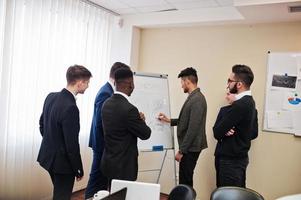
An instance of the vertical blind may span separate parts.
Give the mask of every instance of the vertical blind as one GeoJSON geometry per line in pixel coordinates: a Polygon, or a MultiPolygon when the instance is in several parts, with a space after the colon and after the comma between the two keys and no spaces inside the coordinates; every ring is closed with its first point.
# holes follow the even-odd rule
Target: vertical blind
{"type": "Polygon", "coordinates": [[[88,146],[89,132],[92,115],[94,98],[100,85],[104,83],[108,75],[112,25],[115,17],[111,14],[81,0],[0,0],[0,97],[0,145],[1,150],[0,159],[0,199],[50,199],[52,191],[51,181],[47,172],[40,167],[36,160],[42,137],[40,136],[38,123],[44,99],[49,92],[59,91],[67,85],[65,75],[68,67],[74,64],[84,65],[92,72],[93,77],[90,81],[90,86],[83,95],[78,95],[77,102],[80,112],[80,121],[81,125],[80,136],[80,144],[85,173],[84,181],[78,182],[74,189],[85,188],[88,179],[91,162],[92,153],[88,146]]]}

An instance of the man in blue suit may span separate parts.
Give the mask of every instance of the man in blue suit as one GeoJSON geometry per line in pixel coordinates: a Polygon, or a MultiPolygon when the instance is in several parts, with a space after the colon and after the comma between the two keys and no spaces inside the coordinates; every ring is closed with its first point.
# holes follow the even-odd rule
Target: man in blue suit
{"type": "Polygon", "coordinates": [[[85,194],[85,199],[91,198],[94,194],[100,190],[108,190],[108,180],[104,175],[101,170],[101,161],[103,153],[104,147],[103,129],[101,112],[102,106],[105,101],[106,100],[113,95],[114,91],[114,75],[117,70],[121,68],[129,68],[129,66],[125,64],[120,62],[115,62],[111,68],[110,72],[110,76],[108,82],[101,87],[96,96],[94,106],[94,110],[90,134],[89,145],[93,150],[93,160],[89,179],[85,194]]]}

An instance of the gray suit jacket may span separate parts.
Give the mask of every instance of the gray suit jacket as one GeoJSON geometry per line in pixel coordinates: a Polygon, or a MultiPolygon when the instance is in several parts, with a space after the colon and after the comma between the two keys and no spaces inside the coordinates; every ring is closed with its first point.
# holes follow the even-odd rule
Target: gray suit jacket
{"type": "Polygon", "coordinates": [[[205,132],[206,125],[206,121],[207,105],[206,100],[203,94],[201,93],[199,88],[197,88],[189,95],[184,104],[180,112],[178,119],[171,119],[171,126],[177,126],[177,134],[179,146],[179,150],[183,153],[192,152],[199,152],[207,147],[206,130],[205,132]]]}

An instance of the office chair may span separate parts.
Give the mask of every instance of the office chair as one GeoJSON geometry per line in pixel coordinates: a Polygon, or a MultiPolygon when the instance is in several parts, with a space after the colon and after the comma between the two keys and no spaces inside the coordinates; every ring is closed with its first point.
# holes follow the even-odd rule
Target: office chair
{"type": "Polygon", "coordinates": [[[191,187],[187,185],[181,184],[173,188],[169,195],[168,200],[195,200],[196,196],[196,194],[195,190],[191,187]]]}
{"type": "Polygon", "coordinates": [[[220,187],[214,190],[211,195],[210,200],[264,200],[263,196],[260,195],[260,194],[253,190],[246,188],[236,187],[233,186],[229,187],[220,187]]]}

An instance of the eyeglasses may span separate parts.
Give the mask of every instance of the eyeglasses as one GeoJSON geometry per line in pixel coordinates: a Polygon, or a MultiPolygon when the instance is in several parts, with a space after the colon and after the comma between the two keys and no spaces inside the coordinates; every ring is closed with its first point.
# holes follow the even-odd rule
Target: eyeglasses
{"type": "Polygon", "coordinates": [[[241,82],[239,81],[231,80],[230,77],[227,81],[228,85],[229,84],[233,82],[241,82]]]}

